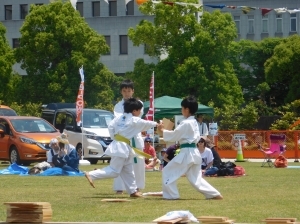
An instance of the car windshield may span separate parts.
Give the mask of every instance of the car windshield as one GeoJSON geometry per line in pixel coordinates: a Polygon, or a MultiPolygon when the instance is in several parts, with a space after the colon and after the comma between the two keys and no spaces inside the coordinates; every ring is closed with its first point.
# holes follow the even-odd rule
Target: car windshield
{"type": "Polygon", "coordinates": [[[114,118],[113,115],[113,114],[108,113],[104,113],[92,111],[84,111],[82,123],[83,123],[83,127],[88,128],[107,128],[110,121],[114,118]]]}
{"type": "Polygon", "coordinates": [[[12,125],[17,132],[36,133],[53,133],[58,131],[55,128],[45,121],[41,119],[14,119],[16,120],[11,120],[12,125]]]}
{"type": "Polygon", "coordinates": [[[17,116],[17,114],[14,110],[10,109],[0,108],[0,116],[17,116]]]}

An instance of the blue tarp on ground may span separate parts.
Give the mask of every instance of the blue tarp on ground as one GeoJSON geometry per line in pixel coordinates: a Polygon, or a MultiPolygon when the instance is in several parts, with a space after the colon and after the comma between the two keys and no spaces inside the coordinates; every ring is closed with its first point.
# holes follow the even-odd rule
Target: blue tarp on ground
{"type": "MultiPolygon", "coordinates": [[[[64,170],[60,168],[54,167],[55,168],[50,168],[46,170],[39,174],[33,175],[36,176],[84,176],[84,173],[82,172],[76,173],[78,172],[64,171],[64,170]]],[[[11,164],[8,168],[1,170],[0,171],[0,175],[20,175],[25,176],[30,174],[28,174],[29,168],[27,167],[18,165],[14,163],[15,164],[11,164]]]]}

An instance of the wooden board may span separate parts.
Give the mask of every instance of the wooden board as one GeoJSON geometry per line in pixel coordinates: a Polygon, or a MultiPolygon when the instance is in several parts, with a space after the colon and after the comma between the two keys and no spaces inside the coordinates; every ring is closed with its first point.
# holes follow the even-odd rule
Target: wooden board
{"type": "Polygon", "coordinates": [[[198,220],[203,221],[201,220],[206,221],[215,221],[222,222],[228,220],[228,217],[214,216],[201,216],[197,218],[198,220]]]}
{"type": "Polygon", "coordinates": [[[293,222],[294,222],[298,219],[296,218],[267,218],[261,221],[267,222],[265,221],[270,221],[283,220],[287,220],[293,222]]]}
{"type": "Polygon", "coordinates": [[[164,194],[161,192],[147,192],[142,194],[144,195],[142,196],[161,196],[164,194]]]}
{"type": "Polygon", "coordinates": [[[100,201],[107,202],[129,202],[132,200],[124,199],[103,199],[100,201]]]}

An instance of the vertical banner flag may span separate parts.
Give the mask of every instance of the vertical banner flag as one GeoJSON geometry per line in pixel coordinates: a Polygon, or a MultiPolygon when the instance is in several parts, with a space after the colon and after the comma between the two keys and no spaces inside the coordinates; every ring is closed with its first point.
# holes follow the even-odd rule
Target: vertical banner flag
{"type": "Polygon", "coordinates": [[[154,71],[152,74],[150,86],[149,99],[149,109],[146,115],[145,114],[145,119],[148,120],[152,120],[153,122],[154,118],[154,71]]]}
{"type": "Polygon", "coordinates": [[[78,93],[76,103],[76,121],[78,126],[80,126],[82,122],[81,115],[82,117],[82,113],[84,106],[84,102],[83,98],[84,92],[84,74],[83,65],[79,70],[80,78],[81,76],[81,82],[80,84],[78,93]]]}
{"type": "Polygon", "coordinates": [[[125,0],[125,6],[131,1],[133,0],[125,0]]]}

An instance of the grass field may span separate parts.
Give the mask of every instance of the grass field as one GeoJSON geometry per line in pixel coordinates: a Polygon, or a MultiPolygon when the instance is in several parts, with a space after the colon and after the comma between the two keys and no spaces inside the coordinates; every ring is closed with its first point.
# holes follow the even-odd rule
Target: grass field
{"type": "MultiPolygon", "coordinates": [[[[180,200],[170,201],[164,200],[160,197],[150,196],[143,198],[134,199],[130,202],[117,203],[101,202],[101,199],[110,198],[129,198],[128,194],[116,195],[112,189],[113,180],[95,181],[96,188],[92,189],[84,177],[68,177],[62,176],[42,177],[34,176],[0,175],[0,221],[6,221],[6,208],[2,203],[7,202],[50,202],[53,210],[53,221],[101,222],[150,222],[154,219],[161,216],[170,211],[179,210],[189,210],[195,217],[202,216],[226,216],[240,223],[260,223],[262,219],[270,217],[292,217],[300,219],[300,169],[281,169],[260,167],[260,162],[235,163],[244,166],[247,176],[235,178],[205,178],[223,194],[225,200],[205,200],[203,195],[192,188],[185,177],[180,178],[178,185],[180,193],[180,200]]],[[[161,172],[146,172],[146,188],[143,192],[152,192],[161,191],[161,172]]],[[[80,170],[90,170],[104,166],[100,161],[98,165],[82,166],[80,170]]],[[[289,163],[289,166],[299,166],[299,163],[289,163]]],[[[1,165],[0,170],[5,168],[9,165],[1,165]]]]}

